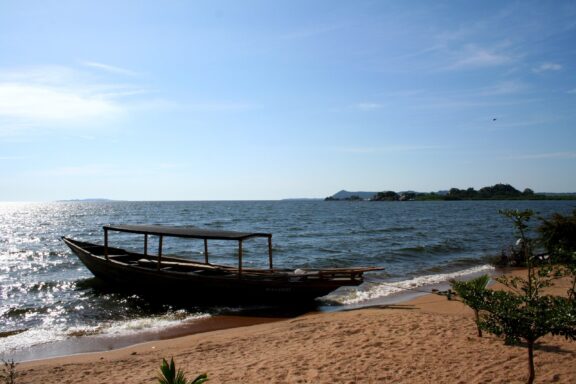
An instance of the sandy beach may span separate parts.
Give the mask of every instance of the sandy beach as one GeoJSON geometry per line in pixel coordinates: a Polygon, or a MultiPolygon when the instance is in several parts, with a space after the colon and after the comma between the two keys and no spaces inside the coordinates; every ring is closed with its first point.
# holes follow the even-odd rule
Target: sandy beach
{"type": "MultiPolygon", "coordinates": [[[[527,352],[523,346],[508,346],[491,334],[478,339],[471,311],[461,303],[438,295],[426,295],[401,304],[338,312],[309,314],[291,319],[207,332],[166,340],[145,343],[117,350],[22,363],[18,365],[18,383],[89,383],[155,383],[162,358],[174,358],[177,367],[183,369],[190,378],[200,373],[208,373],[210,383],[524,383],[527,377],[527,352]]],[[[557,337],[547,336],[541,340],[535,353],[537,383],[576,383],[576,343],[557,337]]]]}

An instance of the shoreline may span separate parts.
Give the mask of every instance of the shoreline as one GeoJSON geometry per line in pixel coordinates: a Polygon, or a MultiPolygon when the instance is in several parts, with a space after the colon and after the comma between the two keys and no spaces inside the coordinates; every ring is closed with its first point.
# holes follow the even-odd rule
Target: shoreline
{"type": "MultiPolygon", "coordinates": [[[[58,358],[72,357],[77,355],[112,351],[150,342],[173,339],[214,331],[230,329],[297,318],[304,315],[313,314],[336,313],[341,312],[407,304],[423,296],[433,294],[434,291],[445,291],[450,287],[448,281],[427,284],[414,288],[399,288],[400,290],[389,295],[353,304],[342,304],[334,305],[327,302],[315,306],[296,309],[279,307],[265,307],[254,309],[247,308],[236,313],[211,315],[164,328],[146,330],[125,334],[108,334],[71,336],[66,339],[53,341],[18,350],[2,356],[5,360],[13,360],[19,363],[23,363],[58,358]]],[[[487,272],[493,277],[502,274],[498,269],[487,272]]],[[[470,278],[483,272],[477,272],[466,276],[470,278]]]]}
{"type": "MultiPolygon", "coordinates": [[[[215,330],[171,339],[151,341],[111,351],[82,354],[20,363],[17,368],[19,384],[34,383],[55,384],[76,383],[95,384],[104,382],[128,384],[155,383],[162,358],[174,358],[177,368],[182,369],[191,377],[206,372],[211,383],[327,383],[384,382],[407,383],[522,383],[527,380],[526,349],[521,346],[506,346],[502,340],[492,335],[477,337],[472,310],[460,302],[440,295],[427,294],[405,302],[332,312],[310,313],[297,317],[233,328],[215,330]]],[[[558,337],[546,336],[541,339],[535,353],[537,382],[576,383],[576,343],[558,337]]]]}
{"type": "Polygon", "coordinates": [[[336,306],[328,305],[321,305],[311,309],[299,310],[276,308],[244,311],[246,314],[222,314],[196,319],[163,329],[143,331],[132,334],[116,335],[83,335],[37,345],[24,350],[19,350],[3,358],[13,360],[21,364],[38,361],[72,357],[79,355],[119,350],[142,344],[185,337],[209,332],[232,329],[293,319],[303,316],[317,314],[326,314],[365,309],[375,307],[400,304],[409,302],[428,293],[408,291],[395,294],[378,300],[376,304],[360,304],[336,306]]]}

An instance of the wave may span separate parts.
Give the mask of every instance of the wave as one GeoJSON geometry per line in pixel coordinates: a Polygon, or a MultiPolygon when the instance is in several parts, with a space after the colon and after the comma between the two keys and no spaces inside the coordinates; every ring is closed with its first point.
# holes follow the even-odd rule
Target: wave
{"type": "Polygon", "coordinates": [[[62,332],[54,327],[48,327],[46,328],[30,328],[23,332],[3,338],[2,343],[0,343],[0,356],[9,356],[18,350],[24,350],[33,346],[44,344],[55,341],[63,340],[64,338],[62,332]]]}
{"type": "Polygon", "coordinates": [[[134,318],[133,319],[105,322],[92,326],[88,325],[78,326],[55,326],[52,323],[50,326],[26,329],[21,332],[12,334],[2,338],[2,343],[0,343],[0,356],[10,355],[16,351],[29,349],[29,348],[45,344],[81,337],[114,337],[132,335],[143,332],[156,332],[179,326],[186,323],[210,317],[208,313],[192,313],[182,310],[165,313],[159,316],[134,318]]]}
{"type": "Polygon", "coordinates": [[[359,304],[407,291],[419,290],[423,292],[426,290],[420,288],[427,286],[444,283],[452,279],[484,272],[494,271],[494,267],[487,265],[482,265],[450,273],[424,275],[405,280],[392,282],[370,282],[366,283],[359,289],[347,291],[344,293],[337,293],[331,294],[323,298],[324,301],[342,305],[346,305],[359,304]]]}
{"type": "Polygon", "coordinates": [[[71,327],[66,332],[66,336],[78,337],[79,336],[104,335],[109,336],[124,335],[142,332],[143,331],[153,331],[168,328],[192,321],[210,317],[210,315],[203,313],[197,313],[191,314],[183,310],[173,311],[159,316],[143,317],[134,319],[102,323],[96,326],[91,326],[71,327]]]}

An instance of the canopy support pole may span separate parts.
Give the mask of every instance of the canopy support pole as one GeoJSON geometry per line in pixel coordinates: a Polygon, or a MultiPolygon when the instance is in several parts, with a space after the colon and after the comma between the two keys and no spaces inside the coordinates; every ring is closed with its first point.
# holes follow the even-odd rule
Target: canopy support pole
{"type": "Polygon", "coordinates": [[[269,268],[271,272],[273,269],[273,264],[272,245],[272,236],[269,236],[268,239],[268,244],[269,262],[269,268]]]}
{"type": "Polygon", "coordinates": [[[238,245],[239,243],[238,254],[239,261],[238,270],[238,274],[239,278],[241,278],[242,272],[242,259],[243,255],[242,240],[239,240],[238,245]]]}
{"type": "Polygon", "coordinates": [[[147,257],[148,255],[148,234],[145,234],[144,237],[144,256],[147,257]]]}
{"type": "Polygon", "coordinates": [[[207,239],[204,239],[204,250],[205,260],[205,264],[209,264],[208,247],[208,243],[207,239]]]}
{"type": "Polygon", "coordinates": [[[161,234],[159,237],[159,242],[158,257],[157,270],[160,270],[161,266],[162,252],[163,236],[161,234]]]}
{"type": "Polygon", "coordinates": [[[109,259],[108,244],[108,232],[107,228],[104,228],[104,252],[105,258],[108,262],[109,259]]]}

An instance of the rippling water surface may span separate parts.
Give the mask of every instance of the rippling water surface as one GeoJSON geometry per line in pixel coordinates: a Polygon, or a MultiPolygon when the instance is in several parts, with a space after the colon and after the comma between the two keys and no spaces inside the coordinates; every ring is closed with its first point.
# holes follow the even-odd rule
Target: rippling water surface
{"type": "MultiPolygon", "coordinates": [[[[515,240],[510,222],[498,214],[499,209],[532,209],[543,217],[555,212],[569,214],[576,204],[572,201],[528,201],[378,202],[270,201],[249,202],[102,202],[0,203],[0,356],[18,355],[19,351],[72,338],[102,336],[110,337],[151,331],[242,308],[212,308],[151,303],[137,295],[129,295],[103,289],[59,238],[64,235],[92,242],[102,242],[102,225],[122,223],[188,225],[206,228],[273,233],[275,265],[279,267],[317,267],[384,266],[386,271],[371,273],[363,287],[335,292],[324,299],[325,303],[348,305],[376,300],[405,288],[440,282],[448,278],[488,269],[484,257],[497,254],[515,240]]],[[[194,257],[201,255],[202,243],[191,248],[189,242],[174,241],[166,245],[165,252],[194,257]]],[[[246,261],[254,266],[266,266],[267,258],[248,253],[246,261]]],[[[124,246],[138,248],[142,245],[134,238],[126,237],[124,246]]]]}

